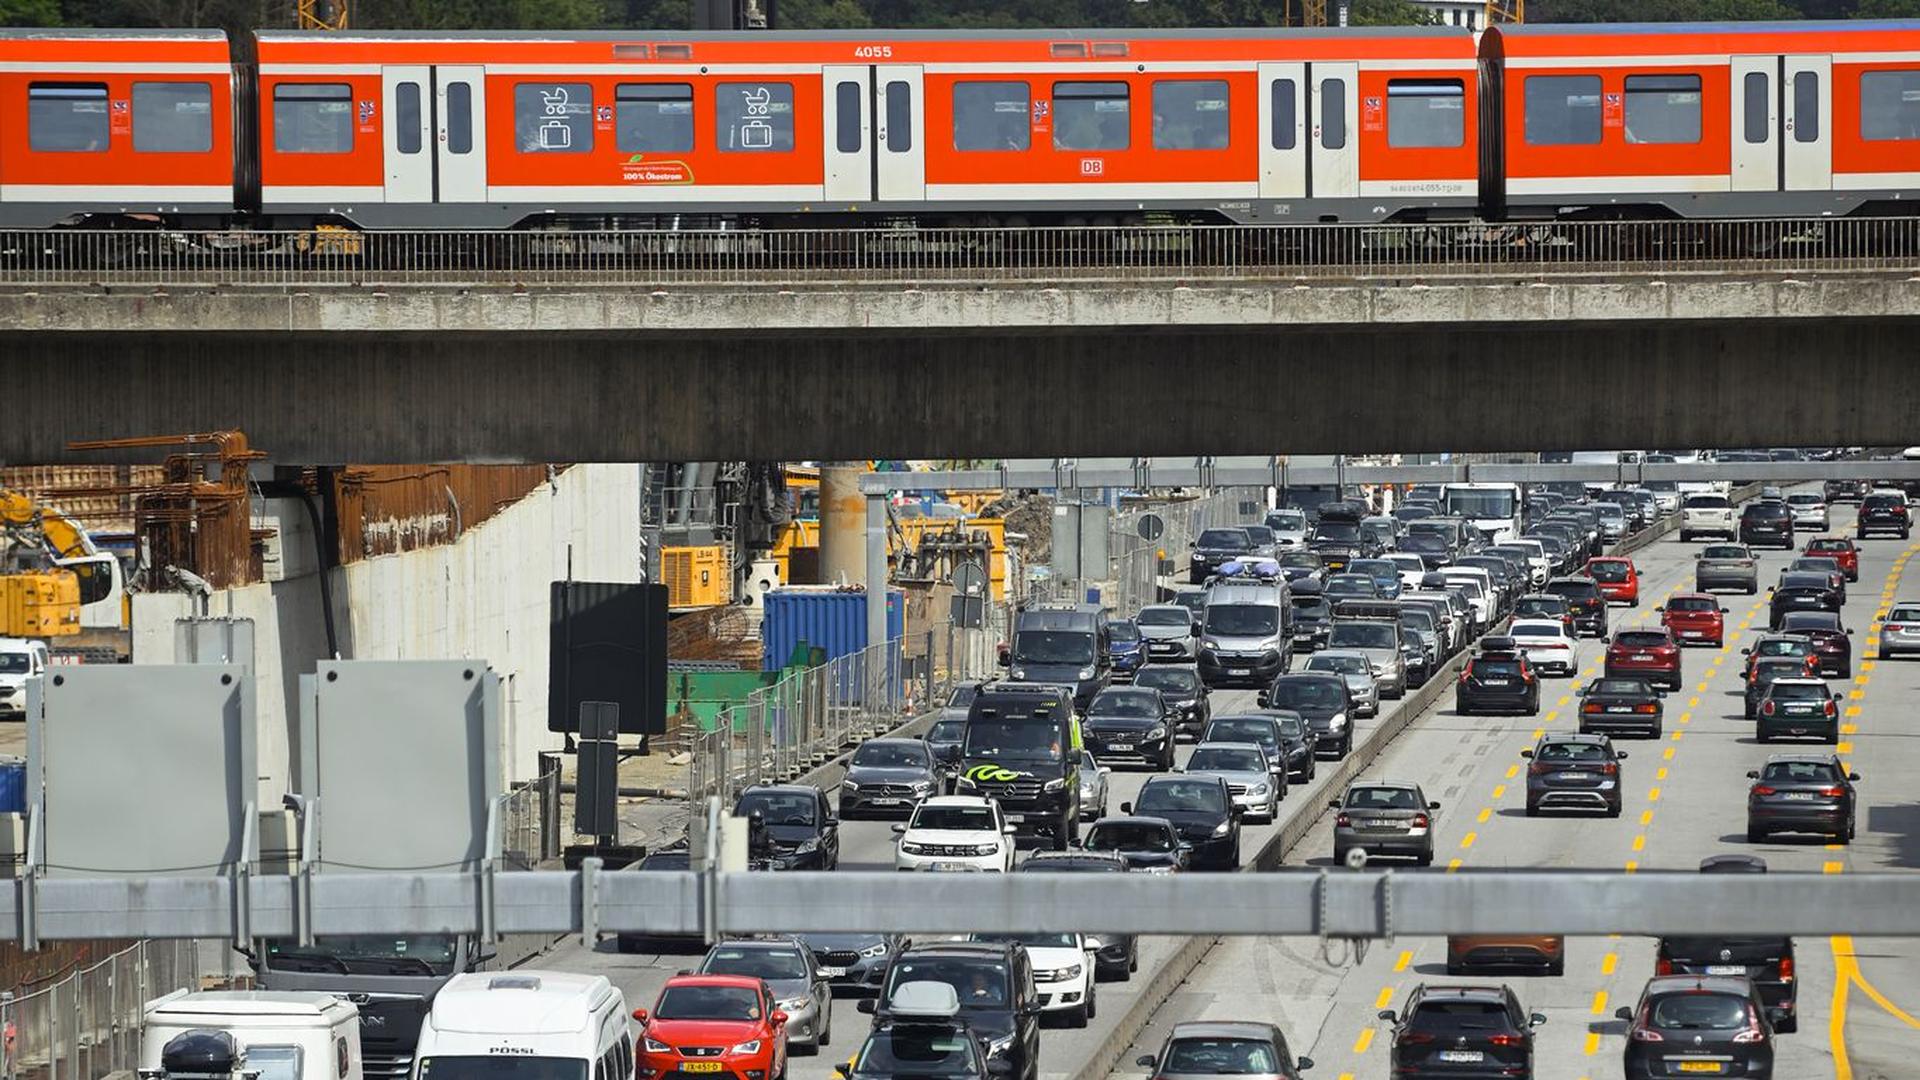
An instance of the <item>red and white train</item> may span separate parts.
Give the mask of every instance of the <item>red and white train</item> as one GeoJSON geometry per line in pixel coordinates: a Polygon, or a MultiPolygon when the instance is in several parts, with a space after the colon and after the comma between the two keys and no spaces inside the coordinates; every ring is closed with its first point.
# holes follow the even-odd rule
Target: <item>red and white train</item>
{"type": "Polygon", "coordinates": [[[347,224],[367,229],[642,225],[697,219],[826,224],[905,219],[936,223],[1180,220],[1251,222],[1770,216],[1909,212],[1920,196],[1920,22],[1495,27],[1476,38],[1459,28],[1267,31],[316,34],[260,31],[241,54],[217,31],[0,31],[0,225],[28,228],[148,222],[182,226],[347,224]]]}

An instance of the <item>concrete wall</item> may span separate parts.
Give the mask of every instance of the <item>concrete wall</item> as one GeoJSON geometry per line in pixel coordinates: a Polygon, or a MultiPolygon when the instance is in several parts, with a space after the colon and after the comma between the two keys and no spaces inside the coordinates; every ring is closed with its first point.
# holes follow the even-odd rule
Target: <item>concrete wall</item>
{"type": "MultiPolygon", "coordinates": [[[[561,745],[547,730],[549,583],[566,575],[570,548],[575,579],[637,581],[639,500],[637,468],[624,465],[574,466],[449,545],[366,560],[334,571],[332,582],[338,650],[349,659],[483,658],[505,682],[502,760],[511,781],[533,776],[538,751],[561,745]]],[[[252,619],[255,624],[262,806],[272,806],[289,787],[298,725],[298,677],[328,655],[318,580],[307,559],[289,557],[288,564],[310,568],[304,576],[217,592],[209,601],[209,613],[252,619]]],[[[173,621],[192,612],[192,598],[179,594],[142,594],[134,599],[134,662],[172,663],[173,621]]]]}

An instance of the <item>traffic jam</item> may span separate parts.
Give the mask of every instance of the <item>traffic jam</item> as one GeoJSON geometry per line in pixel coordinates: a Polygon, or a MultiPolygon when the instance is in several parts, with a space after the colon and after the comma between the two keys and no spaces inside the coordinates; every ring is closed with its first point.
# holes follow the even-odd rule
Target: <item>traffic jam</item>
{"type": "MultiPolygon", "coordinates": [[[[1837,867],[1867,823],[1868,788],[1852,758],[1868,672],[1900,651],[1920,652],[1920,602],[1896,595],[1911,518],[1905,489],[1835,480],[1787,489],[1699,482],[1620,490],[1593,485],[1442,484],[1357,496],[1336,489],[1280,492],[1260,518],[1201,530],[1155,602],[1130,612],[1086,604],[1034,604],[1016,611],[997,680],[958,685],[918,735],[870,739],[849,756],[839,790],[764,784],[740,793],[754,869],[983,873],[1173,874],[1394,865],[1411,872],[1460,873],[1502,843],[1501,864],[1742,873],[1837,867]],[[1655,858],[1656,817],[1681,803],[1702,828],[1686,835],[1684,867],[1655,858]],[[1459,774],[1494,778],[1491,800],[1437,769],[1460,739],[1498,749],[1459,774]],[[1741,766],[1716,779],[1680,777],[1686,756],[1710,753],[1741,766]],[[1601,840],[1630,828],[1632,859],[1600,855],[1601,840]],[[1311,821],[1304,838],[1282,846],[1281,826],[1311,821]]],[[[1114,1076],[1414,1077],[1769,1076],[1795,1076],[1829,1049],[1800,1045],[1804,966],[1790,938],[1683,938],[1595,943],[1535,935],[1456,936],[1403,952],[1378,995],[1318,1002],[1314,1024],[1290,1028],[1286,1008],[1253,1008],[1229,986],[1192,1016],[1176,995],[1139,1031],[1114,1076]],[[1612,990],[1575,989],[1595,971],[1612,990]]],[[[748,1080],[787,1076],[1019,1078],[1085,1069],[1103,1014],[1131,1008],[1181,939],[1089,933],[991,933],[954,940],[836,933],[719,942],[695,959],[699,941],[619,939],[619,954],[664,954],[628,992],[639,1008],[637,1077],[708,1071],[748,1080]],[[707,999],[761,1025],[736,1040],[686,1003],[707,999]],[[714,988],[762,987],[754,1007],[714,988]]],[[[1234,978],[1212,955],[1190,975],[1189,989],[1234,978]]],[[[666,850],[631,869],[685,869],[687,853],[666,850]]]]}

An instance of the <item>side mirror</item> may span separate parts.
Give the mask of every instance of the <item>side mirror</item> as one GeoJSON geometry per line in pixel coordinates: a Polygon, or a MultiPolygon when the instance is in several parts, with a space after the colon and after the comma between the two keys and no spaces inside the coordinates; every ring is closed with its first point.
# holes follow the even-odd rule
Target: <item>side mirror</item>
{"type": "Polygon", "coordinates": [[[1760,775],[1759,770],[1750,770],[1746,772],[1746,777],[1750,779],[1758,779],[1760,775]]]}
{"type": "Polygon", "coordinates": [[[1102,765],[1097,767],[1098,774],[1102,776],[1110,776],[1112,772],[1111,767],[1102,765]]]}
{"type": "Polygon", "coordinates": [[[1003,825],[1002,831],[1004,835],[1010,836],[1014,836],[1017,834],[1017,830],[1015,826],[1011,824],[1003,825]]]}
{"type": "Polygon", "coordinates": [[[1529,1015],[1529,1027],[1537,1027],[1543,1025],[1547,1022],[1547,1017],[1542,1013],[1536,1012],[1529,1015]]]}
{"type": "Polygon", "coordinates": [[[1312,1058],[1303,1056],[1297,1059],[1296,1065],[1296,1069],[1304,1071],[1312,1068],[1314,1063],[1312,1058]]]}
{"type": "MultiPolygon", "coordinates": [[[[1751,647],[1743,647],[1740,651],[1743,656],[1751,654],[1751,647]]],[[[1722,609],[1723,613],[1724,613],[1726,609],[1722,609]]]]}
{"type": "Polygon", "coordinates": [[[864,998],[856,1001],[856,1011],[862,1014],[874,1014],[876,1011],[877,1000],[872,998],[864,998]]]}
{"type": "Polygon", "coordinates": [[[846,1077],[850,1075],[850,1070],[848,1062],[838,1062],[833,1067],[834,1073],[839,1076],[846,1077]]]}
{"type": "Polygon", "coordinates": [[[631,1012],[632,1017],[635,1021],[644,1025],[648,1022],[649,1015],[647,1009],[643,1008],[636,1008],[631,1012]]]}
{"type": "Polygon", "coordinates": [[[1441,808],[1441,804],[1438,802],[1429,802],[1427,805],[1427,809],[1431,811],[1436,811],[1441,808]]]}
{"type": "Polygon", "coordinates": [[[1789,1019],[1790,1014],[1786,1009],[1779,1007],[1771,1007],[1767,1009],[1767,1013],[1770,1024],[1777,1026],[1789,1019]]]}
{"type": "Polygon", "coordinates": [[[1526,748],[1520,751],[1520,756],[1527,759],[1533,758],[1534,754],[1534,750],[1531,748],[1526,748]]]}
{"type": "Polygon", "coordinates": [[[771,1023],[775,1026],[780,1026],[786,1024],[790,1018],[786,1012],[777,1009],[770,1016],[771,1023]]]}
{"type": "Polygon", "coordinates": [[[1628,758],[1628,752],[1621,750],[1615,752],[1616,760],[1624,760],[1628,758]]]}
{"type": "Polygon", "coordinates": [[[1131,802],[1123,802],[1120,808],[1122,814],[1130,815],[1132,812],[1132,806],[1131,802]]]}
{"type": "Polygon", "coordinates": [[[828,828],[837,828],[839,821],[837,817],[829,816],[823,819],[822,824],[823,829],[828,828]]]}
{"type": "Polygon", "coordinates": [[[1336,799],[1327,800],[1327,807],[1335,809],[1339,809],[1341,805],[1340,800],[1336,799]]]}
{"type": "Polygon", "coordinates": [[[903,823],[896,823],[891,826],[891,833],[894,835],[902,835],[906,830],[906,825],[903,823]]]}
{"type": "Polygon", "coordinates": [[[1665,609],[1664,605],[1657,605],[1654,610],[1657,613],[1664,613],[1666,609],[1665,609]]]}
{"type": "Polygon", "coordinates": [[[1394,1010],[1388,1009],[1382,1009],[1377,1014],[1377,1018],[1392,1023],[1397,1022],[1394,1010]]]}
{"type": "Polygon", "coordinates": [[[1847,778],[1851,781],[1859,781],[1862,777],[1856,772],[1850,772],[1847,778]]]}
{"type": "MultiPolygon", "coordinates": [[[[1729,614],[1729,608],[1722,607],[1718,609],[1720,614],[1729,614]]],[[[1743,653],[1747,650],[1743,650],[1742,649],[1743,653]]]]}
{"type": "Polygon", "coordinates": [[[1152,1055],[1142,1055],[1137,1058],[1135,1062],[1136,1066],[1142,1067],[1151,1070],[1155,1068],[1157,1063],[1156,1058],[1152,1055]]]}
{"type": "Polygon", "coordinates": [[[1845,631],[1846,635],[1851,636],[1856,632],[1851,628],[1847,628],[1845,631]]]}
{"type": "Polygon", "coordinates": [[[1631,1022],[1633,1019],[1633,1010],[1629,1007],[1623,1006],[1616,1009],[1614,1016],[1618,1019],[1631,1022]]]}

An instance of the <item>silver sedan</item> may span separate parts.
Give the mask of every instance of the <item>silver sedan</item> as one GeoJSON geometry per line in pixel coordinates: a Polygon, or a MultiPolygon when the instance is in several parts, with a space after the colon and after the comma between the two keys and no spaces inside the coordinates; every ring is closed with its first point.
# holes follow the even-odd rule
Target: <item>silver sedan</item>
{"type": "Polygon", "coordinates": [[[1381,698],[1378,680],[1374,676],[1371,663],[1365,654],[1357,650],[1329,650],[1314,654],[1305,665],[1305,671],[1321,671],[1340,674],[1346,681],[1359,715],[1371,717],[1379,715],[1381,698]]]}

